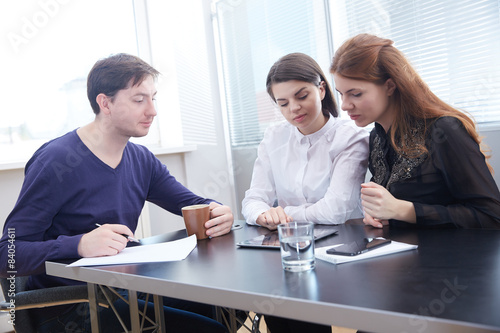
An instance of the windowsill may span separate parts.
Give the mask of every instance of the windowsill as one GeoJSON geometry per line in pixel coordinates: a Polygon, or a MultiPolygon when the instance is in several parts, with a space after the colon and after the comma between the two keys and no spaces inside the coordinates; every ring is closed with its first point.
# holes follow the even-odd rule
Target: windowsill
{"type": "MultiPolygon", "coordinates": [[[[197,145],[184,145],[186,146],[170,147],[149,147],[150,150],[155,156],[159,156],[173,154],[186,153],[194,151],[197,149],[197,145]]],[[[24,168],[28,160],[21,160],[17,161],[6,162],[0,163],[0,171],[13,170],[20,169],[24,169],[24,168]]]]}
{"type": "Polygon", "coordinates": [[[148,147],[151,152],[156,156],[166,155],[171,154],[185,153],[194,151],[198,148],[197,147],[196,145],[183,145],[185,146],[171,147],[148,147]]]}

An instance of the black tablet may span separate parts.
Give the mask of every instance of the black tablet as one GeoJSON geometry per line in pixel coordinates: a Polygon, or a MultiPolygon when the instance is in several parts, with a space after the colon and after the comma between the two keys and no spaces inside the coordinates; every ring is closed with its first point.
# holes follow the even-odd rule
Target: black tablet
{"type": "MultiPolygon", "coordinates": [[[[262,235],[243,241],[236,243],[236,245],[241,247],[262,248],[273,248],[280,249],[278,230],[274,230],[262,235]]],[[[325,237],[339,233],[337,232],[339,231],[332,226],[328,225],[314,225],[314,235],[315,241],[325,237]]]]}

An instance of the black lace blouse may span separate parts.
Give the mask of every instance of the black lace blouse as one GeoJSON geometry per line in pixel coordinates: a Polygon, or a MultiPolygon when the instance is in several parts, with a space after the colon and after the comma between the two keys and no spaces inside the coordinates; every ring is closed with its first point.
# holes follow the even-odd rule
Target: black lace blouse
{"type": "MultiPolygon", "coordinates": [[[[487,166],[478,144],[472,139],[458,119],[451,117],[443,117],[433,121],[425,133],[425,143],[428,153],[415,158],[397,154],[391,144],[388,136],[382,126],[376,124],[370,135],[370,153],[369,168],[374,182],[386,187],[395,198],[413,202],[418,226],[432,226],[468,228],[500,228],[500,192],[487,166]]],[[[410,140],[420,140],[424,131],[424,124],[416,124],[410,140]]],[[[411,224],[391,219],[391,226],[409,226],[411,224]]]]}

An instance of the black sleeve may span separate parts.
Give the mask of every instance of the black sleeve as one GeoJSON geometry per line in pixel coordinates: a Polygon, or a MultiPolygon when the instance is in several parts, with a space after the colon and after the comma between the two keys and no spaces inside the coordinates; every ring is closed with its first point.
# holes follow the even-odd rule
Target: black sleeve
{"type": "Polygon", "coordinates": [[[443,176],[445,182],[453,196],[455,204],[445,206],[414,203],[418,224],[424,225],[446,223],[453,223],[456,227],[467,228],[500,228],[500,193],[478,145],[467,132],[462,124],[458,119],[451,117],[444,117],[439,119],[431,126],[427,144],[434,166],[443,176]]]}

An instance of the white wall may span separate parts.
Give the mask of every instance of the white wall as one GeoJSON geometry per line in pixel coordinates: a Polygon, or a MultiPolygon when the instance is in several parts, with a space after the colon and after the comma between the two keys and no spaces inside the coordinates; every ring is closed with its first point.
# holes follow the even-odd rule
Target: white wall
{"type": "Polygon", "coordinates": [[[6,170],[0,171],[0,223],[2,227],[8,215],[14,206],[21,188],[24,177],[24,169],[15,169],[13,170],[6,170]]]}
{"type": "Polygon", "coordinates": [[[492,166],[494,170],[494,178],[497,186],[500,186],[500,128],[491,128],[489,129],[480,129],[480,133],[483,137],[483,141],[490,150],[491,157],[489,160],[489,162],[492,166]]]}

